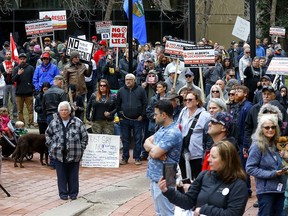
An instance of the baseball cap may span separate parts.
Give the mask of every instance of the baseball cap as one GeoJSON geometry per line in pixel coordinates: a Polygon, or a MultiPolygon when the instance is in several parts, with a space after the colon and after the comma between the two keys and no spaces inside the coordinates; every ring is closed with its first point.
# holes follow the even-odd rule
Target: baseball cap
{"type": "Polygon", "coordinates": [[[271,78],[269,76],[265,75],[261,77],[261,82],[264,78],[265,79],[269,81],[271,81],[271,78]]]}
{"type": "Polygon", "coordinates": [[[97,36],[92,36],[91,40],[92,39],[93,40],[97,40],[97,36]]]}
{"type": "Polygon", "coordinates": [[[185,75],[189,75],[194,76],[194,73],[190,70],[186,70],[185,75]]]}
{"type": "Polygon", "coordinates": [[[166,97],[163,99],[172,100],[176,98],[179,98],[180,100],[184,98],[176,93],[171,93],[166,97]]]}
{"type": "Polygon", "coordinates": [[[155,42],[155,47],[156,45],[160,45],[162,44],[158,41],[155,42]]]}
{"type": "Polygon", "coordinates": [[[7,41],[5,41],[3,46],[5,47],[9,47],[10,45],[11,44],[7,41]]]}
{"type": "Polygon", "coordinates": [[[23,57],[26,58],[27,58],[27,55],[25,53],[21,53],[20,55],[19,53],[19,58],[23,57]]]}
{"type": "Polygon", "coordinates": [[[105,40],[101,40],[99,43],[99,45],[103,45],[106,46],[106,44],[105,40]]]}
{"type": "MultiPolygon", "coordinates": [[[[176,67],[171,67],[169,70],[169,74],[175,73],[176,71],[176,67]]],[[[179,70],[178,69],[177,74],[181,74],[181,71],[179,70]]]]}
{"type": "Polygon", "coordinates": [[[43,40],[46,41],[50,41],[52,40],[48,37],[47,37],[43,40]]]}
{"type": "Polygon", "coordinates": [[[41,59],[46,58],[50,58],[50,53],[48,52],[44,52],[41,57],[41,59]]]}
{"type": "Polygon", "coordinates": [[[56,75],[54,78],[54,80],[63,80],[64,82],[64,77],[60,75],[56,75]]]}
{"type": "Polygon", "coordinates": [[[233,118],[229,113],[225,112],[217,112],[213,117],[212,115],[211,121],[217,123],[222,124],[226,129],[229,134],[232,132],[233,128],[233,118]]]}
{"type": "Polygon", "coordinates": [[[262,92],[267,90],[268,91],[275,93],[275,89],[271,86],[269,85],[265,85],[267,86],[263,86],[262,91],[262,92]]]}

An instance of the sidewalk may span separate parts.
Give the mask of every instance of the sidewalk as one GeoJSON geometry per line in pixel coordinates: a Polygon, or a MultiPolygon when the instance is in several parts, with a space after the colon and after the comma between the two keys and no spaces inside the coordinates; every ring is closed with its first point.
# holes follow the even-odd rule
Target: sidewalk
{"type": "MultiPolygon", "coordinates": [[[[128,165],[122,166],[117,169],[91,168],[80,168],[80,190],[79,199],[72,201],[63,201],[58,198],[56,175],[55,170],[51,170],[45,166],[41,166],[39,160],[39,154],[34,154],[32,161],[24,161],[25,168],[14,168],[12,159],[2,160],[2,184],[12,197],[7,197],[1,189],[0,192],[0,216],[24,216],[22,215],[33,216],[40,215],[45,216],[66,215],[64,216],[75,215],[88,216],[92,215],[103,216],[109,215],[114,216],[150,216],[154,215],[154,208],[149,189],[149,182],[146,177],[147,160],[140,166],[134,165],[134,161],[130,160],[128,165]]],[[[252,207],[255,200],[255,195],[247,203],[246,211],[244,215],[257,215],[257,209],[252,207]]]]}

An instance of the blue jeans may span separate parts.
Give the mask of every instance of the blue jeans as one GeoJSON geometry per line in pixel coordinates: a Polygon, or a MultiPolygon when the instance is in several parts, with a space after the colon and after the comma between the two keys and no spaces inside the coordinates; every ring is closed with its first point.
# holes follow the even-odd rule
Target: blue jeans
{"type": "Polygon", "coordinates": [[[154,204],[156,216],[174,216],[174,205],[171,203],[169,201],[162,193],[157,183],[153,181],[150,184],[151,194],[154,204]]]}
{"type": "Polygon", "coordinates": [[[131,137],[131,130],[133,129],[134,146],[133,153],[133,158],[136,160],[140,160],[141,149],[141,145],[143,134],[143,125],[142,121],[136,121],[123,119],[123,120],[120,121],[120,126],[122,142],[123,146],[123,150],[122,159],[128,161],[129,157],[129,153],[131,137]]]}
{"type": "Polygon", "coordinates": [[[285,201],[284,193],[268,193],[266,194],[261,194],[257,195],[258,203],[259,207],[258,216],[285,216],[285,213],[283,209],[284,205],[284,199],[285,201]]]}
{"type": "Polygon", "coordinates": [[[63,163],[56,160],[55,161],[55,165],[56,169],[58,186],[59,194],[60,197],[66,197],[70,196],[70,198],[73,197],[77,197],[79,192],[79,162],[63,163]]]}

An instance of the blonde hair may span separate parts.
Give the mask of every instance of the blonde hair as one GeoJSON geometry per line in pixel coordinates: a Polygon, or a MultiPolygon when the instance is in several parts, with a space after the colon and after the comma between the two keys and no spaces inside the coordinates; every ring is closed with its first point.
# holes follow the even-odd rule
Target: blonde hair
{"type": "Polygon", "coordinates": [[[218,85],[213,85],[210,90],[210,100],[212,97],[212,89],[214,88],[218,89],[216,90],[219,91],[220,97],[219,95],[220,100],[221,98],[224,102],[225,100],[223,96],[223,92],[220,86],[218,85]]]}

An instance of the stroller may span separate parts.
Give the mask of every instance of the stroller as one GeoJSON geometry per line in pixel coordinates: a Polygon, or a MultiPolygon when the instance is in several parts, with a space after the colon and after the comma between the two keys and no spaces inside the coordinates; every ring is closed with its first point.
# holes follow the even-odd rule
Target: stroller
{"type": "MultiPolygon", "coordinates": [[[[10,140],[8,136],[2,133],[2,137],[0,140],[0,144],[2,147],[2,156],[5,157],[9,157],[14,151],[16,147],[18,140],[20,136],[25,134],[29,132],[25,129],[21,128],[15,128],[15,121],[11,120],[10,120],[8,124],[8,127],[12,133],[13,137],[13,140],[10,140]]],[[[31,160],[33,158],[33,154],[28,154],[25,156],[27,160],[31,160]]]]}

